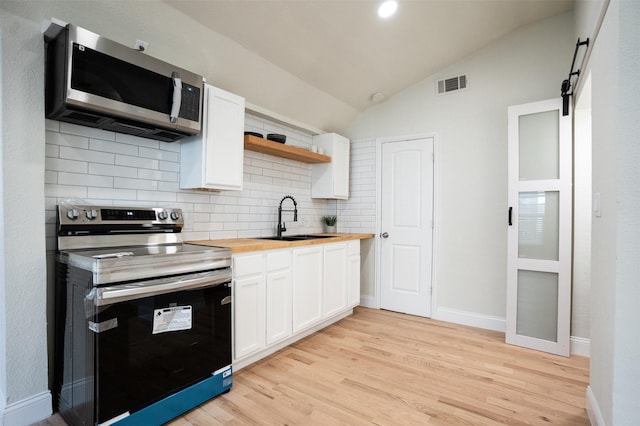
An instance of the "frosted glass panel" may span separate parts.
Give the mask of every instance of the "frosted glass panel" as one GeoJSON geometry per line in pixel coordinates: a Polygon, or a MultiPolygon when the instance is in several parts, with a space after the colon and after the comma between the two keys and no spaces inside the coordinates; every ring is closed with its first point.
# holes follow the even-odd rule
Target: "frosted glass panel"
{"type": "Polygon", "coordinates": [[[553,111],[524,115],[519,117],[519,180],[559,179],[559,122],[558,111],[553,111]]]}
{"type": "Polygon", "coordinates": [[[518,258],[549,260],[558,260],[559,246],[559,194],[556,190],[546,192],[523,192],[519,194],[518,221],[518,258]]]}
{"type": "Polygon", "coordinates": [[[558,295],[558,275],[554,273],[519,270],[518,274],[516,334],[550,341],[557,342],[558,295]]]}

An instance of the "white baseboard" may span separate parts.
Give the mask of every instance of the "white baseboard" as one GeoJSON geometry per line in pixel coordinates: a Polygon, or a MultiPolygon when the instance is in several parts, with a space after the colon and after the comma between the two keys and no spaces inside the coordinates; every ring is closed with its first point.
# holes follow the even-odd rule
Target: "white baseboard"
{"type": "Polygon", "coordinates": [[[364,307],[373,308],[377,308],[375,297],[371,296],[361,295],[360,300],[360,305],[364,307]]]}
{"type": "Polygon", "coordinates": [[[596,426],[605,426],[605,423],[603,417],[596,399],[590,386],[588,385],[586,395],[586,409],[591,425],[596,426]]]}
{"type": "Polygon", "coordinates": [[[464,325],[497,331],[505,332],[506,328],[506,322],[505,318],[498,317],[474,313],[442,307],[438,307],[435,316],[432,316],[433,319],[464,325]]]}
{"type": "Polygon", "coordinates": [[[0,421],[0,425],[7,426],[22,426],[34,423],[42,420],[52,415],[52,400],[50,391],[46,391],[17,402],[5,406],[0,421]]]}
{"type": "Polygon", "coordinates": [[[3,426],[4,424],[4,415],[5,401],[6,401],[1,388],[0,389],[0,426],[3,426]]]}
{"type": "MultiPolygon", "coordinates": [[[[439,320],[496,331],[505,332],[506,328],[506,319],[504,318],[462,311],[443,307],[438,307],[436,314],[433,318],[439,320]]],[[[577,355],[590,357],[590,339],[578,337],[570,336],[571,349],[571,353],[577,355]]]]}
{"type": "Polygon", "coordinates": [[[571,336],[570,341],[570,350],[571,354],[583,356],[590,357],[590,339],[575,336],[571,336]]]}

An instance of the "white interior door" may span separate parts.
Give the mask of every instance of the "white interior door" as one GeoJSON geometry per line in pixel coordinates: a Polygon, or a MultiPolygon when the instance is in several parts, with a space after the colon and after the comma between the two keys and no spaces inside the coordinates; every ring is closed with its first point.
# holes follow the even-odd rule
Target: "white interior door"
{"type": "Polygon", "coordinates": [[[554,99],[545,101],[510,107],[508,124],[509,214],[508,244],[507,321],[506,339],[508,343],[562,355],[569,356],[570,346],[571,264],[572,204],[571,184],[572,180],[571,116],[562,116],[562,99],[554,99]]]}
{"type": "Polygon", "coordinates": [[[433,223],[434,138],[421,139],[382,143],[381,151],[381,180],[380,287],[380,308],[427,317],[431,316],[431,287],[433,223]]]}

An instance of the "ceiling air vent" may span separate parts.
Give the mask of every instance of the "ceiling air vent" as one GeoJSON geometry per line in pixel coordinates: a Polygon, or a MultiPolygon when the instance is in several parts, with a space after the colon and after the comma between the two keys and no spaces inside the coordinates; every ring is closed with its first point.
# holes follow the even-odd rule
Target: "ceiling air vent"
{"type": "Polygon", "coordinates": [[[446,93],[463,89],[465,89],[467,84],[466,75],[463,75],[454,77],[440,80],[437,81],[437,93],[440,94],[446,93]]]}

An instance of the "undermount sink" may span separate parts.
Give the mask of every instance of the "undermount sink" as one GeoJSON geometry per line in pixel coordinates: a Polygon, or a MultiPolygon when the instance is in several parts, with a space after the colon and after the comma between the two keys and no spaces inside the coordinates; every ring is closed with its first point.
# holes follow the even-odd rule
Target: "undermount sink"
{"type": "Polygon", "coordinates": [[[309,235],[304,234],[300,235],[295,235],[276,237],[278,236],[266,237],[262,237],[258,239],[272,240],[281,241],[297,241],[317,239],[327,238],[331,238],[331,236],[323,235],[309,235]]]}

